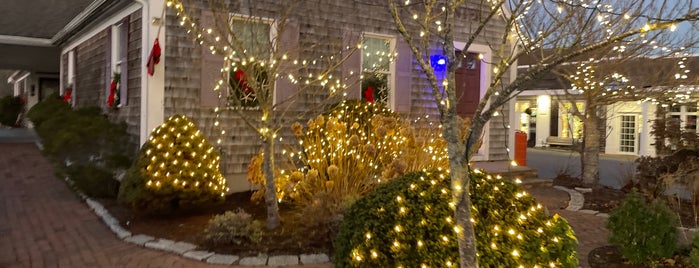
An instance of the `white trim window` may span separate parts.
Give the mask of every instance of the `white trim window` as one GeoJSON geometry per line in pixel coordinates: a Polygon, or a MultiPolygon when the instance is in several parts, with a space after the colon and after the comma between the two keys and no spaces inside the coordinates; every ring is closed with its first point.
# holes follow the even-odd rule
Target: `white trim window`
{"type": "Polygon", "coordinates": [[[623,153],[636,153],[636,146],[637,142],[636,138],[637,132],[637,115],[620,115],[620,123],[619,134],[620,132],[619,141],[619,151],[623,153]]]}
{"type": "Polygon", "coordinates": [[[257,98],[255,90],[250,89],[247,85],[251,75],[254,76],[256,81],[263,84],[271,84],[269,80],[268,74],[264,71],[264,67],[252,68],[249,62],[271,57],[273,41],[276,37],[276,29],[274,26],[274,20],[270,19],[244,16],[236,14],[230,14],[230,18],[231,30],[235,31],[235,36],[229,36],[230,43],[234,46],[233,51],[239,52],[232,56],[233,63],[233,67],[229,73],[228,81],[230,86],[229,98],[237,98],[237,101],[229,100],[228,104],[242,108],[255,108],[259,106],[259,102],[257,98]],[[240,56],[245,55],[245,58],[240,56]]]}
{"type": "Polygon", "coordinates": [[[111,27],[110,58],[110,68],[106,91],[108,97],[111,93],[111,83],[114,82],[116,87],[115,107],[122,107],[127,104],[128,92],[126,84],[127,78],[124,76],[128,69],[127,63],[128,61],[128,20],[123,20],[111,27]]]}
{"type": "Polygon", "coordinates": [[[670,111],[670,117],[676,119],[680,119],[681,129],[684,131],[690,132],[697,133],[697,121],[698,117],[697,108],[697,103],[689,103],[684,105],[675,105],[671,106],[670,111]]]}
{"type": "Polygon", "coordinates": [[[69,50],[67,58],[68,58],[67,75],[67,85],[61,89],[61,95],[64,96],[67,94],[70,94],[70,98],[68,102],[72,105],[75,103],[76,89],[76,61],[75,50],[69,50]],[[65,92],[69,90],[71,92],[65,92]]]}
{"type": "Polygon", "coordinates": [[[362,100],[375,102],[384,104],[389,108],[394,109],[395,101],[395,64],[391,59],[396,47],[396,41],[395,37],[369,33],[364,33],[361,62],[362,75],[361,92],[362,100]]]}

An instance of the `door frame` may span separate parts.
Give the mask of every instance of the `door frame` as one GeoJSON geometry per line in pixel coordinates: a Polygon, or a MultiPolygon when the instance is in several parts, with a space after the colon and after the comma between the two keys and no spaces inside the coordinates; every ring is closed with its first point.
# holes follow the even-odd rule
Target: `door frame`
{"type": "MultiPolygon", "coordinates": [[[[489,46],[473,43],[464,52],[481,54],[483,58],[480,62],[480,86],[479,101],[483,98],[487,90],[491,77],[491,70],[487,62],[492,62],[492,51],[489,46]]],[[[484,161],[489,160],[490,134],[490,121],[484,126],[482,142],[483,145],[473,157],[472,161],[484,161]]],[[[466,44],[466,42],[454,41],[455,50],[462,50],[466,44]]],[[[487,103],[486,108],[491,104],[487,103]]]]}

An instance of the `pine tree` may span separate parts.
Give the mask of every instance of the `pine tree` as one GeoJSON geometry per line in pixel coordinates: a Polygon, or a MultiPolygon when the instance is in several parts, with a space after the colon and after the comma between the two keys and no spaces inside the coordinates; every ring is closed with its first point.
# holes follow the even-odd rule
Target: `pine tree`
{"type": "Polygon", "coordinates": [[[174,115],[152,132],[149,139],[142,148],[134,165],[129,170],[122,183],[119,194],[119,200],[138,211],[148,214],[165,214],[184,209],[190,209],[209,203],[222,201],[227,191],[226,181],[218,169],[220,157],[213,147],[204,136],[188,118],[182,115],[174,115]]]}

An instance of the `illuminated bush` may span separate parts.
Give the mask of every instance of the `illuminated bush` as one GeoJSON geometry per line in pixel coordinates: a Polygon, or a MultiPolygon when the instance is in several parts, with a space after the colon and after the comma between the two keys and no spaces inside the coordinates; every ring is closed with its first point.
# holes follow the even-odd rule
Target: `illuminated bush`
{"type": "MultiPolygon", "coordinates": [[[[419,267],[424,264],[428,267],[457,267],[459,259],[456,237],[454,231],[454,214],[447,175],[442,171],[410,173],[381,185],[365,197],[359,200],[347,211],[335,244],[336,253],[335,260],[336,267],[419,267]]],[[[577,267],[577,242],[572,230],[565,220],[557,216],[547,216],[545,210],[532,197],[515,185],[504,179],[494,178],[477,172],[472,174],[471,187],[472,210],[476,235],[479,264],[483,267],[535,267],[553,267],[577,267]]]]}
{"type": "MultiPolygon", "coordinates": [[[[382,181],[386,181],[408,172],[425,168],[446,167],[448,163],[445,152],[445,143],[440,137],[440,129],[425,119],[408,122],[400,119],[397,114],[379,104],[353,101],[340,103],[328,113],[309,120],[305,128],[299,123],[294,123],[291,127],[299,142],[297,149],[284,150],[282,168],[275,173],[277,185],[277,197],[282,200],[290,199],[303,204],[317,202],[318,196],[332,196],[334,201],[345,203],[347,198],[354,199],[367,193],[382,181]]],[[[265,184],[260,171],[261,155],[253,159],[248,172],[248,179],[255,184],[265,184]]],[[[262,198],[264,187],[255,194],[254,198],[262,198]]]]}
{"type": "Polygon", "coordinates": [[[227,190],[225,178],[221,175],[218,169],[220,158],[214,148],[192,122],[182,115],[174,115],[153,131],[149,139],[141,149],[135,163],[128,171],[121,185],[119,193],[119,200],[138,211],[150,214],[166,214],[177,210],[193,208],[211,202],[222,201],[227,190]]]}

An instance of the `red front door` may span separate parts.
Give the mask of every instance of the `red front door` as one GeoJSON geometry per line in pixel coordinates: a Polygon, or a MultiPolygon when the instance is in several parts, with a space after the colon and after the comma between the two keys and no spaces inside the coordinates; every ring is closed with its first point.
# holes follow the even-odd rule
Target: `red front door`
{"type": "Polygon", "coordinates": [[[474,53],[466,53],[465,57],[461,51],[456,51],[456,59],[461,61],[461,63],[455,72],[456,88],[455,86],[457,100],[458,100],[456,109],[458,115],[464,118],[474,116],[479,101],[480,95],[480,62],[478,59],[478,55],[474,53]]]}

